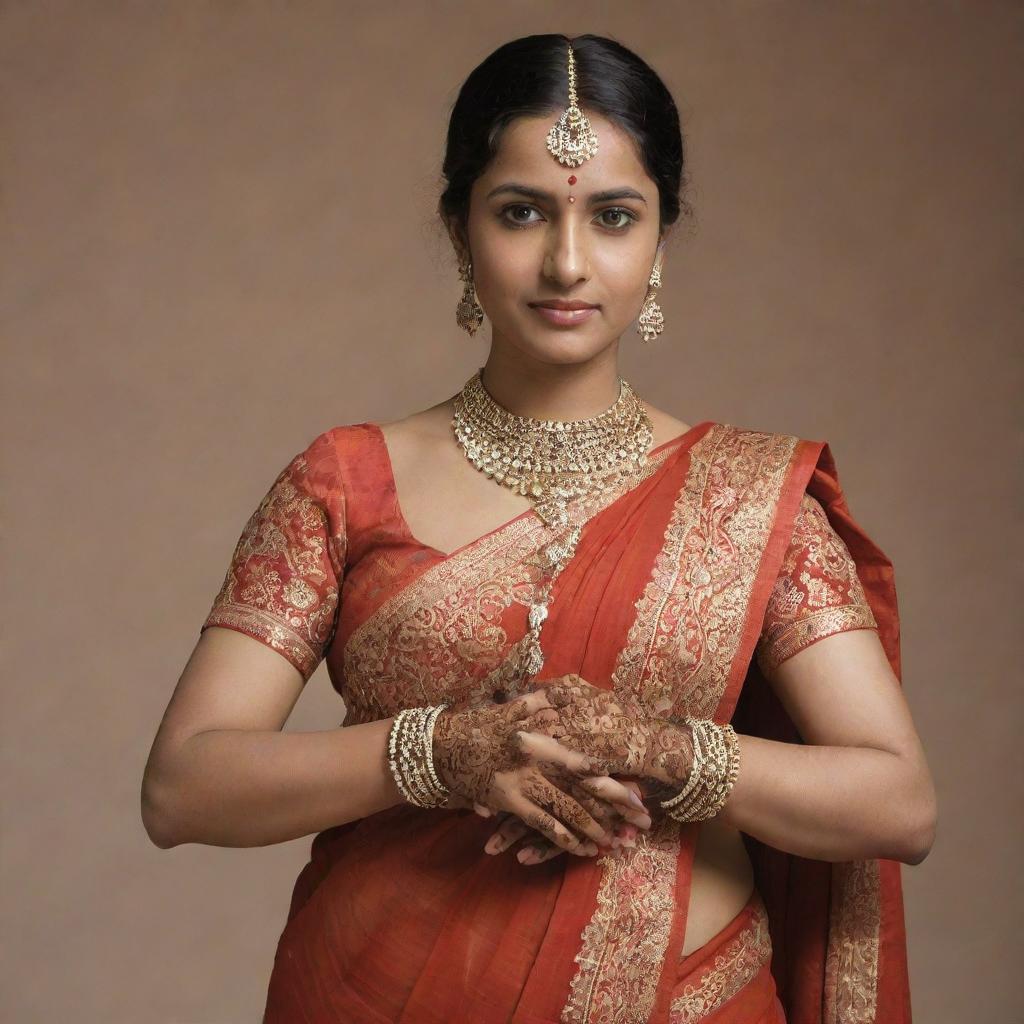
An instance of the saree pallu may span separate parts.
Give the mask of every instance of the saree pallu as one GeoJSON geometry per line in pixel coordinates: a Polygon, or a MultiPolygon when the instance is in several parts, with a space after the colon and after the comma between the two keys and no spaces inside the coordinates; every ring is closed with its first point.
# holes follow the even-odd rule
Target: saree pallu
{"type": "MultiPolygon", "coordinates": [[[[651,831],[597,859],[565,855],[532,867],[482,850],[494,824],[465,810],[431,810],[402,805],[320,832],[295,886],[267,992],[266,1024],[343,1021],[568,1024],[731,1022],[735,1024],[901,1024],[910,1020],[899,864],[885,859],[836,865],[787,855],[744,835],[755,873],[755,892],[744,911],[700,949],[682,956],[698,823],[680,824],[655,811],[651,831]]],[[[807,645],[843,629],[877,628],[898,677],[898,624],[891,566],[849,516],[827,444],[705,421],[653,451],[642,477],[578,510],[587,521],[573,557],[556,579],[541,639],[546,661],[535,686],[568,673],[633,694],[655,715],[733,720],[737,731],[801,742],[766,680],[775,665],[807,645]]],[[[392,716],[405,707],[491,697],[488,681],[527,631],[527,610],[545,569],[541,550],[558,536],[531,509],[448,554],[417,540],[403,517],[380,427],[365,422],[327,430],[288,463],[246,525],[203,630],[212,624],[242,631],[286,656],[307,680],[322,658],[346,707],[345,726],[392,716]]]]}

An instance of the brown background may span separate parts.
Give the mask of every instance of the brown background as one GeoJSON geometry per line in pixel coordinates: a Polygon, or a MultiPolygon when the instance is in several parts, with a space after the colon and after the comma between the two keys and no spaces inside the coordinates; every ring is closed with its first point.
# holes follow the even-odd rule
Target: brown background
{"type": "MultiPolygon", "coordinates": [[[[678,100],[689,142],[698,225],[668,256],[660,300],[668,325],[655,347],[623,338],[623,372],[647,398],[692,424],[707,418],[830,441],[854,514],[895,563],[903,620],[905,687],[938,784],[941,822],[930,858],[904,872],[915,1017],[922,1024],[1011,1020],[1019,1007],[1020,891],[1020,677],[1012,628],[1018,619],[1021,428],[1010,401],[1020,390],[1021,5],[996,3],[442,4],[5,2],[0,29],[2,82],[4,579],[3,842],[4,1021],[255,1023],[293,883],[310,839],[259,849],[151,846],[138,815],[141,774],[157,724],[219,584],[241,526],[281,467],[320,431],[337,424],[392,418],[449,396],[484,359],[486,339],[469,340],[453,322],[460,283],[433,212],[446,116],[464,75],[500,42],[532,32],[604,33],[622,40],[658,69],[678,100]]],[[[342,711],[321,668],[287,727],[312,730],[338,724],[342,711]]]]}

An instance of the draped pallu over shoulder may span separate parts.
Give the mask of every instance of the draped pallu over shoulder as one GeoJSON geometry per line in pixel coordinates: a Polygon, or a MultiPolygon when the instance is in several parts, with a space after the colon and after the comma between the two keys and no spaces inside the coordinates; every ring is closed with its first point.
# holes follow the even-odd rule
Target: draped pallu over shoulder
{"type": "MultiPolygon", "coordinates": [[[[890,861],[833,864],[786,855],[745,836],[759,894],[747,912],[698,955],[682,956],[698,823],[682,825],[656,812],[650,833],[597,859],[566,855],[533,867],[481,849],[494,825],[470,813],[401,806],[319,833],[294,890],[268,990],[266,1022],[343,1020],[539,1024],[692,1024],[699,1021],[768,1024],[776,989],[788,1021],[803,1024],[902,1024],[910,1021],[899,865],[890,861]]],[[[849,516],[827,444],[706,421],[655,450],[643,478],[591,507],[574,556],[556,580],[542,638],[545,662],[538,685],[568,673],[636,696],[655,714],[675,718],[691,715],[733,722],[739,732],[801,742],[761,670],[837,629],[876,627],[898,675],[898,623],[891,565],[849,516]],[[813,580],[814,559],[835,564],[834,580],[813,580]]],[[[388,463],[372,425],[358,424],[333,431],[346,504],[344,587],[334,640],[325,654],[332,682],[346,701],[346,724],[369,721],[441,699],[486,699],[486,679],[522,638],[540,569],[532,555],[555,534],[535,515],[522,515],[448,555],[417,543],[401,516],[388,463]]]]}

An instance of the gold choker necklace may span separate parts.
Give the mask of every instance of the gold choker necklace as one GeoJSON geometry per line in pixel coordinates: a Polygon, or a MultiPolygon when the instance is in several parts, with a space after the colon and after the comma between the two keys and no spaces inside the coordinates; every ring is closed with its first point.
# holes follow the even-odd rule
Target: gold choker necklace
{"type": "Polygon", "coordinates": [[[456,439],[473,465],[497,482],[531,498],[539,515],[549,526],[563,526],[568,523],[567,504],[576,497],[613,488],[622,478],[644,468],[653,435],[652,425],[643,405],[627,381],[619,377],[619,396],[613,405],[596,417],[574,420],[541,420],[514,414],[497,403],[482,384],[482,370],[477,370],[455,398],[452,424],[456,439]]]}

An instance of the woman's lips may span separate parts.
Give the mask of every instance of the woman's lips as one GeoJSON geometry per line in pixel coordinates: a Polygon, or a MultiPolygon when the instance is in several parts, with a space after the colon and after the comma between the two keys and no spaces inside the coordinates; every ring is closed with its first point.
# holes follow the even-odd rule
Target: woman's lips
{"type": "Polygon", "coordinates": [[[596,312],[598,307],[594,306],[572,310],[560,309],[533,304],[532,308],[549,322],[559,326],[574,326],[585,321],[596,312]]]}

